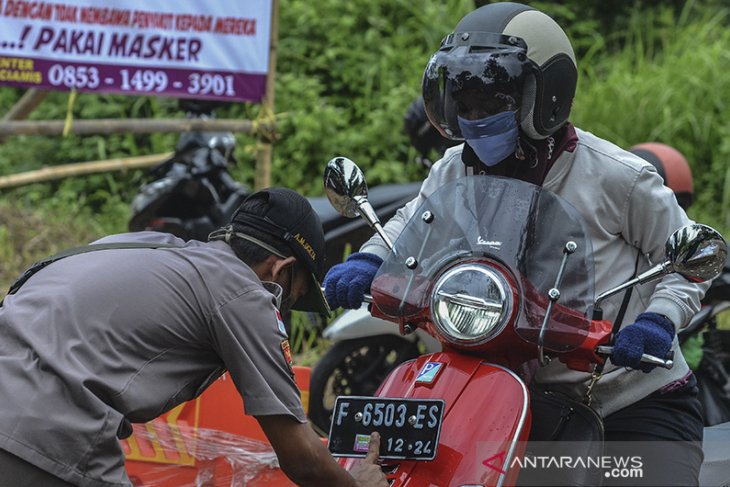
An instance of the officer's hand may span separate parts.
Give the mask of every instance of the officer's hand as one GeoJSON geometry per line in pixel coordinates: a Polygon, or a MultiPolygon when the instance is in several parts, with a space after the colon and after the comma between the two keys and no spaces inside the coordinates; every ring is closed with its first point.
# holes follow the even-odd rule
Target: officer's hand
{"type": "Polygon", "coordinates": [[[350,472],[358,484],[363,487],[378,486],[386,487],[388,484],[386,477],[379,465],[376,463],[379,457],[380,435],[376,432],[372,432],[370,439],[369,446],[367,455],[361,463],[360,463],[350,472]]]}
{"type": "Polygon", "coordinates": [[[324,290],[325,296],[331,308],[335,309],[339,307],[354,309],[359,308],[363,301],[364,295],[369,289],[372,281],[383,260],[375,254],[359,252],[350,255],[346,261],[331,268],[324,279],[324,290]]]}
{"type": "Polygon", "coordinates": [[[648,372],[654,369],[656,365],[648,364],[639,362],[642,354],[648,354],[660,358],[664,358],[672,347],[672,343],[675,333],[675,328],[672,322],[663,316],[653,312],[646,312],[639,315],[634,323],[622,329],[616,336],[611,359],[612,363],[621,366],[626,366],[648,372]]]}

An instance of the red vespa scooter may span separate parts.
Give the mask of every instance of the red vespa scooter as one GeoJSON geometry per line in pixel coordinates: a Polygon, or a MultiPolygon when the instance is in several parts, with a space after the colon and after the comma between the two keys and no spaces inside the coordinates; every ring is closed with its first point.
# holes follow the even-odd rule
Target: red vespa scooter
{"type": "MultiPolygon", "coordinates": [[[[582,217],[570,204],[547,190],[518,180],[478,175],[453,181],[429,196],[392,245],[367,202],[367,187],[361,171],[352,161],[339,156],[328,163],[324,178],[329,199],[343,216],[363,215],[392,249],[372,283],[372,315],[398,323],[402,335],[421,327],[443,344],[443,352],[426,355],[397,367],[381,385],[375,397],[342,396],[336,399],[329,436],[329,449],[346,469],[366,455],[370,432],[377,431],[381,434],[381,455],[391,486],[490,486],[515,485],[519,471],[519,462],[531,429],[530,399],[525,364],[562,360],[569,368],[590,372],[613,351],[609,345],[612,323],[600,319],[599,301],[629,287],[676,271],[696,282],[711,279],[720,271],[728,250],[721,235],[705,225],[692,225],[676,231],[667,242],[667,261],[619,287],[595,297],[591,242],[582,217]]],[[[671,368],[672,359],[644,356],[642,360],[671,368]]]]}

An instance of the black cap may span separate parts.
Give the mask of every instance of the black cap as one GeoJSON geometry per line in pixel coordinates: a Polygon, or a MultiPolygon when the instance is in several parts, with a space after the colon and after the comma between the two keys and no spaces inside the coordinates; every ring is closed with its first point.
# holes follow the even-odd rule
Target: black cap
{"type": "Polygon", "coordinates": [[[321,284],[325,271],[325,243],[323,229],[320,219],[307,199],[295,191],[285,188],[269,188],[257,192],[246,198],[232,217],[231,222],[234,231],[241,231],[241,225],[253,228],[282,240],[291,250],[294,257],[311,273],[312,281],[309,291],[295,302],[291,309],[302,311],[310,311],[329,314],[330,309],[321,289],[321,284]],[[263,200],[266,205],[256,205],[246,204],[256,200],[263,200]]]}

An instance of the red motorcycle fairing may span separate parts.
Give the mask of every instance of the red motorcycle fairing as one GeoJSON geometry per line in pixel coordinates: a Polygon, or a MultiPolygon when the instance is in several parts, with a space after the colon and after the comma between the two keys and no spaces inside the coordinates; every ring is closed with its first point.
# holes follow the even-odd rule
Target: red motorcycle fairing
{"type": "MultiPolygon", "coordinates": [[[[522,454],[530,429],[529,395],[526,385],[515,373],[501,366],[488,363],[477,357],[446,351],[423,356],[400,365],[385,380],[376,394],[381,397],[444,399],[445,408],[436,458],[431,461],[388,460],[383,463],[390,467],[385,469],[392,486],[401,487],[481,485],[485,486],[515,485],[519,469],[510,467],[515,456],[522,454]],[[438,362],[444,364],[432,382],[417,382],[418,374],[427,362],[438,362]]],[[[340,465],[350,470],[360,459],[338,459],[340,465]]]]}

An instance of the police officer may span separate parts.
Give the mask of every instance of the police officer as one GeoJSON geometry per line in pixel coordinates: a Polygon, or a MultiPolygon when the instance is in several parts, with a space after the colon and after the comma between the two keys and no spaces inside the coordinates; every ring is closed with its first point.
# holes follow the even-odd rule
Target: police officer
{"type": "Polygon", "coordinates": [[[271,188],[253,194],[242,203],[228,226],[212,233],[208,242],[184,241],[166,233],[144,232],[110,236],[94,242],[107,248],[66,256],[30,276],[5,299],[0,310],[0,484],[18,486],[130,486],[118,438],[131,435],[131,422],[146,422],[195,397],[227,370],[243,399],[246,414],[255,416],[274,449],[284,472],[300,485],[387,485],[383,473],[376,464],[380,437],[373,433],[367,459],[351,474],[339,467],[306,420],[287,354],[287,336],[278,314],[287,308],[328,313],[319,283],[324,272],[324,239],[321,223],[306,199],[292,190],[271,188]]]}

